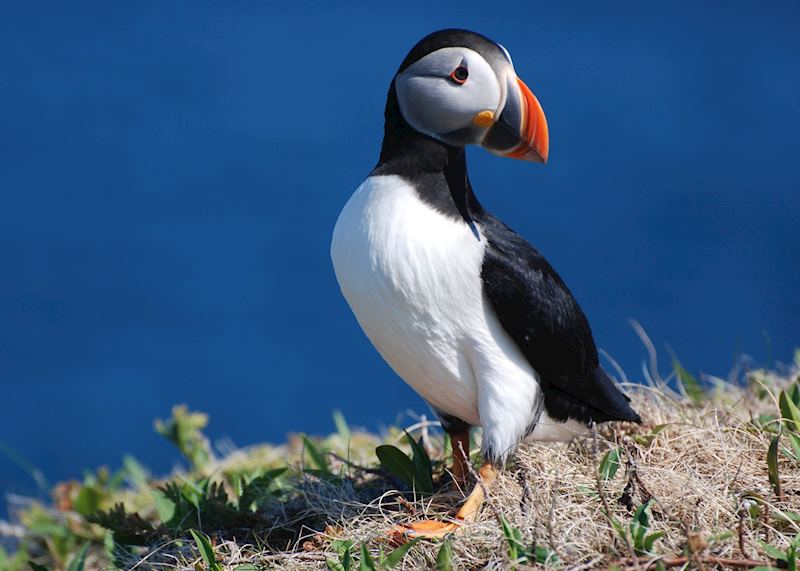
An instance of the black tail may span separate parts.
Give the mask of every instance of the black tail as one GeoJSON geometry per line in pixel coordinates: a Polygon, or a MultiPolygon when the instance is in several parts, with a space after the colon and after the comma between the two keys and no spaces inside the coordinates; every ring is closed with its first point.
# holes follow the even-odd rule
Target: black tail
{"type": "Polygon", "coordinates": [[[595,381],[594,386],[597,391],[595,402],[600,401],[602,406],[595,406],[597,417],[593,420],[600,422],[619,420],[640,423],[642,418],[639,415],[630,405],[630,400],[615,384],[602,367],[598,366],[594,372],[594,377],[595,381]]]}

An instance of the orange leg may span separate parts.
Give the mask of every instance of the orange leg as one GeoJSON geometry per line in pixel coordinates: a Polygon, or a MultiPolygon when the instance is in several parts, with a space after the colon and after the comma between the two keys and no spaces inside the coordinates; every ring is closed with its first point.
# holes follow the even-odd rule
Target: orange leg
{"type": "Polygon", "coordinates": [[[470,432],[468,430],[460,432],[448,433],[450,438],[453,458],[453,462],[451,470],[454,486],[458,489],[463,489],[466,485],[468,477],[468,470],[470,443],[470,432]]]}
{"type": "Polygon", "coordinates": [[[478,473],[481,481],[477,483],[468,497],[456,514],[453,521],[424,520],[397,526],[389,533],[391,541],[398,545],[404,543],[409,539],[418,538],[441,538],[460,529],[465,522],[474,522],[485,499],[484,489],[489,489],[496,480],[498,473],[497,466],[485,460],[478,473]]]}

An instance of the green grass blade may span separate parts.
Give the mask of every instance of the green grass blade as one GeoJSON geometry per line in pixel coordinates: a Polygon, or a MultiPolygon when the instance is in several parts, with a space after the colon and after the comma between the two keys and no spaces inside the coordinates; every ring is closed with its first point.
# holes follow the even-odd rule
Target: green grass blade
{"type": "Polygon", "coordinates": [[[779,549],[767,543],[762,540],[756,540],[765,553],[771,558],[778,561],[786,561],[786,553],[779,549]]]}
{"type": "Polygon", "coordinates": [[[511,561],[515,561],[519,559],[519,544],[516,533],[518,530],[512,527],[503,516],[500,516],[500,522],[503,533],[508,545],[508,554],[511,561]]]}
{"type": "Polygon", "coordinates": [[[207,566],[209,571],[223,571],[222,567],[217,560],[211,542],[206,535],[199,533],[194,530],[189,530],[196,544],[202,559],[207,566]]]}
{"type": "Polygon", "coordinates": [[[86,542],[81,548],[78,552],[73,558],[67,568],[67,571],[84,571],[85,564],[88,551],[89,547],[89,542],[86,542]]]}
{"type": "Polygon", "coordinates": [[[452,543],[450,539],[445,538],[440,548],[437,553],[436,560],[436,571],[453,571],[453,556],[452,543]]]}
{"type": "Polygon", "coordinates": [[[415,485],[418,490],[427,493],[433,493],[432,468],[432,463],[427,453],[421,443],[414,440],[407,431],[405,434],[408,442],[412,449],[413,453],[413,461],[416,472],[416,480],[415,485]]]}
{"type": "Polygon", "coordinates": [[[312,464],[313,464],[314,468],[326,473],[330,474],[330,468],[327,460],[324,454],[320,450],[318,446],[305,435],[303,435],[302,439],[304,446],[305,452],[307,452],[312,464]]]}
{"type": "Polygon", "coordinates": [[[645,537],[643,546],[646,553],[651,553],[655,541],[665,536],[667,532],[663,531],[658,531],[648,535],[645,537]]]}
{"type": "Polygon", "coordinates": [[[675,354],[670,351],[672,354],[672,365],[678,379],[689,398],[695,403],[701,403],[705,397],[705,393],[699,381],[687,370],[683,366],[675,354]]]}
{"type": "Polygon", "coordinates": [[[792,453],[796,461],[800,462],[800,435],[791,432],[787,433],[792,449],[792,453]]]}
{"type": "Polygon", "coordinates": [[[351,433],[347,422],[344,416],[341,411],[337,409],[333,411],[332,416],[339,436],[343,443],[346,444],[350,441],[351,437],[351,433]]]}
{"type": "Polygon", "coordinates": [[[361,559],[359,565],[359,571],[377,571],[374,561],[367,547],[366,543],[362,542],[360,546],[361,559]]]}
{"type": "Polygon", "coordinates": [[[769,446],[767,456],[768,474],[769,480],[778,499],[782,497],[782,492],[780,479],[778,471],[778,453],[780,434],[773,438],[769,446]]]}
{"type": "Polygon", "coordinates": [[[781,391],[779,398],[779,406],[784,423],[788,429],[794,432],[800,432],[800,410],[787,391],[781,391]]]}
{"type": "Polygon", "coordinates": [[[420,539],[414,539],[398,547],[385,556],[381,562],[382,567],[392,568],[398,565],[409,551],[420,539]]]}

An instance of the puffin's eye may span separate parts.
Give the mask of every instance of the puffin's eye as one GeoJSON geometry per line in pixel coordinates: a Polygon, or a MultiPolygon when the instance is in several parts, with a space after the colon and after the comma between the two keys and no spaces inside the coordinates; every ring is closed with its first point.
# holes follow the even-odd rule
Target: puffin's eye
{"type": "Polygon", "coordinates": [[[458,67],[451,72],[450,77],[454,82],[460,85],[464,84],[468,78],[469,74],[467,67],[463,65],[459,65],[458,67]]]}

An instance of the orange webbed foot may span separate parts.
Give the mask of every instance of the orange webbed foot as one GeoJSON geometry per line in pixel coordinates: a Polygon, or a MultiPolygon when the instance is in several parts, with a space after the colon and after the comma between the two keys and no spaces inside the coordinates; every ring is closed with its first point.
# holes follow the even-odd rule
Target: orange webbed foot
{"type": "Polygon", "coordinates": [[[462,523],[455,521],[425,520],[421,520],[405,524],[397,525],[390,530],[388,534],[391,543],[395,545],[401,545],[413,539],[440,539],[461,529],[462,523]]]}

